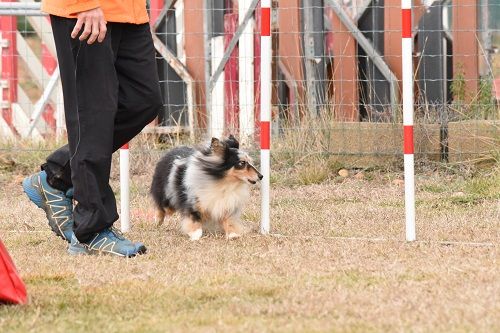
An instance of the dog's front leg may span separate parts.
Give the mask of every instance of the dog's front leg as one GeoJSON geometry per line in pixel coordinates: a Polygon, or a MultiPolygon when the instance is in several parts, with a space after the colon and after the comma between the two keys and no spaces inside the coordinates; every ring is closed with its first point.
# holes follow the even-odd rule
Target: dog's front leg
{"type": "Polygon", "coordinates": [[[172,208],[168,207],[169,208],[157,208],[155,219],[155,222],[158,228],[159,227],[163,224],[165,218],[170,216],[173,215],[174,211],[172,208]]]}
{"type": "Polygon", "coordinates": [[[190,238],[191,241],[196,241],[200,239],[202,235],[202,224],[199,222],[194,221],[191,217],[185,217],[182,222],[182,228],[183,232],[187,234],[190,238]]]}
{"type": "Polygon", "coordinates": [[[162,208],[157,208],[155,218],[155,223],[157,227],[159,227],[163,224],[165,216],[165,210],[162,208]]]}
{"type": "Polygon", "coordinates": [[[236,238],[241,237],[242,233],[242,228],[237,217],[235,216],[228,216],[221,221],[222,227],[225,231],[226,239],[232,239],[236,238]]]}

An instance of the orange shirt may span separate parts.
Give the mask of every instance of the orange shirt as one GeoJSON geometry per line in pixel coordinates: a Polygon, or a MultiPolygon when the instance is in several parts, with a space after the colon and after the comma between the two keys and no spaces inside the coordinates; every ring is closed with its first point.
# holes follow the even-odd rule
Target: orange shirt
{"type": "Polygon", "coordinates": [[[115,22],[139,24],[149,22],[149,17],[146,8],[146,0],[42,0],[42,11],[57,16],[71,18],[75,18],[77,13],[99,7],[103,10],[106,21],[111,22],[115,22]]]}

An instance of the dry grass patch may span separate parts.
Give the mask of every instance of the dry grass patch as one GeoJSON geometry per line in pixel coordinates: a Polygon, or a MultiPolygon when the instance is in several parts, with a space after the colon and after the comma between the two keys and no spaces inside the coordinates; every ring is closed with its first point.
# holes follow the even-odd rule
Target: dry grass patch
{"type": "Polygon", "coordinates": [[[45,224],[44,213],[30,204],[24,196],[19,185],[21,178],[10,173],[0,178],[0,236],[12,255],[28,287],[31,302],[25,307],[0,307],[0,332],[86,332],[90,331],[129,332],[393,332],[407,331],[418,332],[491,332],[500,330],[498,264],[499,221],[498,170],[472,178],[449,174],[428,173],[417,176],[417,236],[420,242],[404,243],[403,188],[393,181],[401,174],[367,172],[365,179],[329,177],[320,184],[274,183],[272,193],[272,236],[264,237],[256,233],[260,216],[258,188],[254,192],[243,217],[245,224],[254,230],[240,240],[227,241],[221,236],[208,235],[194,244],[178,232],[178,216],[159,228],[154,225],[150,199],[147,195],[151,169],[134,175],[131,197],[132,230],[128,237],[146,242],[149,253],[131,260],[105,256],[73,257],[66,254],[66,246],[63,241],[54,237],[45,224]],[[438,241],[484,242],[486,246],[444,245],[438,241]],[[475,198],[473,204],[458,203],[453,200],[461,193],[475,198]]]}

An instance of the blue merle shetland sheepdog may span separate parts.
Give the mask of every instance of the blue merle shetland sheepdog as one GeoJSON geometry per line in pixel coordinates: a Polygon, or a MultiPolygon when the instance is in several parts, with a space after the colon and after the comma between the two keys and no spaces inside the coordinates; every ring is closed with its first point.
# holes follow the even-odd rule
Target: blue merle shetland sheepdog
{"type": "Polygon", "coordinates": [[[182,229],[193,241],[201,238],[204,227],[215,225],[224,231],[227,239],[238,237],[242,234],[243,229],[239,221],[241,212],[244,205],[250,198],[250,186],[257,183],[263,177],[252,164],[252,160],[248,154],[239,149],[239,142],[231,135],[223,141],[213,137],[208,147],[193,148],[186,146],[177,147],[167,152],[157,164],[151,186],[151,193],[157,208],[156,218],[158,225],[162,224],[165,216],[177,212],[182,215],[182,229]]]}

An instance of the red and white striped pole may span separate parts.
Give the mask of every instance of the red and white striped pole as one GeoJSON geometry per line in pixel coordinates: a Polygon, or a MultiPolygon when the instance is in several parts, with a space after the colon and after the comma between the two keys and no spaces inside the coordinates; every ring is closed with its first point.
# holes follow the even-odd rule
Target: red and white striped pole
{"type": "Polygon", "coordinates": [[[260,232],[263,234],[268,234],[270,230],[270,159],[271,103],[271,82],[272,78],[271,71],[272,44],[271,33],[271,0],[262,0],[261,3],[261,91],[260,139],[261,143],[261,172],[263,176],[261,187],[261,219],[260,232]]]}
{"type": "Polygon", "coordinates": [[[415,222],[415,190],[414,167],[414,149],[413,126],[413,115],[414,111],[413,106],[414,99],[413,92],[413,63],[412,52],[413,48],[412,35],[412,0],[402,0],[402,65],[403,117],[404,139],[404,170],[405,192],[405,206],[406,240],[413,241],[416,239],[415,222]]]}
{"type": "Polygon", "coordinates": [[[120,148],[120,199],[121,215],[120,213],[121,231],[124,232],[128,232],[130,229],[130,216],[129,177],[129,168],[130,164],[129,157],[129,144],[127,143],[120,148]]]}

